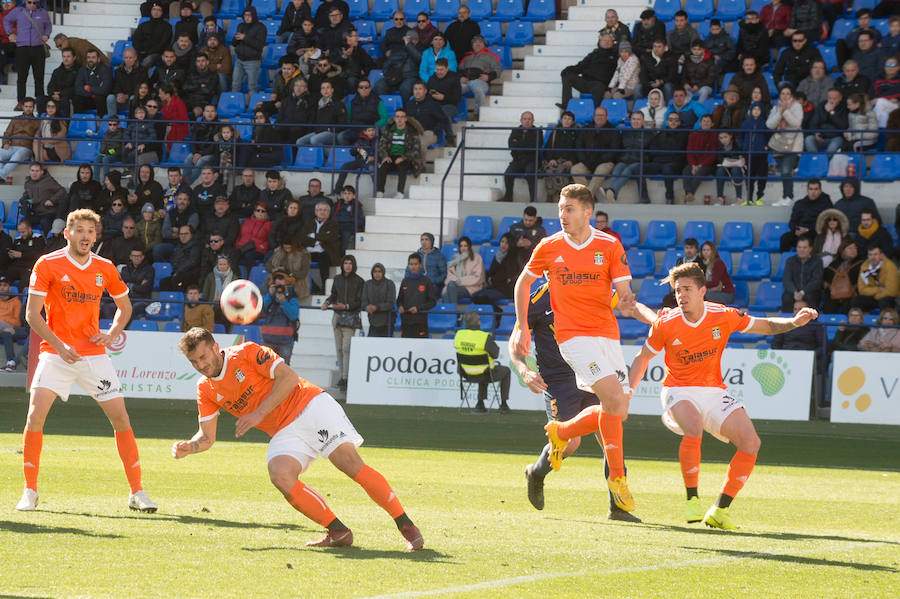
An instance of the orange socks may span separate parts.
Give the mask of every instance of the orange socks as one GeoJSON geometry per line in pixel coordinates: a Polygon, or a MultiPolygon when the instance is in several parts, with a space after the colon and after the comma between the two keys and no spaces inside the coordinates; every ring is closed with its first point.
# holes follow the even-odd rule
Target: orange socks
{"type": "Polygon", "coordinates": [[[754,467],[757,456],[743,452],[738,450],[729,465],[727,472],[727,479],[722,489],[721,493],[729,496],[733,498],[741,490],[754,467]]]}
{"type": "Polygon", "coordinates": [[[26,488],[37,491],[37,482],[42,445],[43,435],[42,431],[32,431],[25,429],[23,437],[23,468],[26,488]]]}
{"type": "Polygon", "coordinates": [[[580,412],[577,416],[567,421],[559,423],[557,433],[562,440],[566,440],[594,433],[601,428],[598,421],[601,411],[601,406],[597,405],[586,408],[580,412]]]}
{"type": "Polygon", "coordinates": [[[612,480],[625,476],[623,449],[623,434],[622,417],[601,412],[599,418],[599,427],[604,446],[604,450],[610,470],[610,474],[609,478],[612,480]]]}
{"type": "Polygon", "coordinates": [[[701,445],[702,437],[691,437],[684,434],[679,449],[679,460],[683,476],[684,483],[686,488],[694,488],[698,487],[699,475],[699,468],[701,460],[701,445]]]}
{"type": "Polygon", "coordinates": [[[321,526],[326,527],[337,518],[327,505],[324,499],[314,490],[298,480],[289,494],[285,497],[289,504],[308,518],[321,526]]]}
{"type": "Polygon", "coordinates": [[[115,431],[115,440],[117,449],[123,465],[132,494],[142,489],[141,476],[141,465],[137,445],[132,428],[127,431],[115,431]]]}
{"type": "Polygon", "coordinates": [[[353,480],[363,487],[372,500],[381,507],[393,518],[397,518],[403,514],[404,510],[399,500],[384,477],[376,470],[366,465],[360,471],[353,480]]]}

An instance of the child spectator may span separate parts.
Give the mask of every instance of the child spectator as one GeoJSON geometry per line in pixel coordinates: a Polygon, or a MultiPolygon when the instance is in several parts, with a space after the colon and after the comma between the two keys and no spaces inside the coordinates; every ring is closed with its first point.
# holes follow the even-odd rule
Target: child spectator
{"type": "Polygon", "coordinates": [[[213,307],[208,304],[199,304],[201,297],[199,285],[192,284],[187,287],[184,310],[184,318],[182,331],[186,331],[194,327],[200,327],[212,332],[214,331],[215,317],[213,307]]]}

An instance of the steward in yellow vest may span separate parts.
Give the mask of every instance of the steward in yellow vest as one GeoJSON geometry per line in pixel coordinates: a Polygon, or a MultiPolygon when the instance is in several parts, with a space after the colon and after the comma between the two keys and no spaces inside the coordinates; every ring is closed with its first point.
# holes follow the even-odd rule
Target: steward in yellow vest
{"type": "Polygon", "coordinates": [[[501,383],[501,404],[499,409],[502,414],[510,411],[508,404],[511,377],[510,369],[494,362],[499,354],[499,348],[492,335],[480,330],[480,316],[478,312],[470,311],[464,315],[463,320],[466,328],[458,330],[454,338],[454,346],[458,355],[460,369],[466,379],[478,383],[478,396],[475,411],[486,412],[484,401],[487,396],[487,385],[492,381],[501,383]]]}

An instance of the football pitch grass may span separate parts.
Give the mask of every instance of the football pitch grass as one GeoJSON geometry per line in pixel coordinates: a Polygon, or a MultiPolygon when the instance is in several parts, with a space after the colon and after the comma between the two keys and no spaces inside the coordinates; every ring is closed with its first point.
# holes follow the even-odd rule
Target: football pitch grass
{"type": "MultiPolygon", "coordinates": [[[[176,461],[170,455],[172,440],[189,438],[197,429],[193,403],[129,400],[129,410],[139,442],[146,490],[161,505],[157,514],[140,514],[127,510],[127,487],[108,423],[94,403],[84,399],[56,403],[48,418],[40,474],[41,502],[36,512],[22,513],[13,509],[21,493],[21,433],[26,407],[23,393],[5,390],[0,403],[0,597],[506,597],[896,597],[900,569],[900,427],[758,421],[763,445],[758,465],[731,510],[742,531],[725,532],[683,522],[684,494],[677,459],[678,437],[665,430],[657,417],[632,416],[624,426],[629,481],[643,525],[607,521],[608,502],[598,444],[586,438],[579,453],[546,479],[546,509],[537,511],[527,502],[523,469],[543,444],[541,413],[471,415],[448,409],[347,406],[348,415],[367,440],[360,455],[387,478],[425,537],[426,550],[409,554],[389,517],[356,484],[321,459],[302,478],[325,497],[336,514],[355,532],[353,548],[307,549],[304,542],[321,537],[321,530],[291,508],[269,482],[264,465],[266,436],[255,431],[239,443],[233,439],[234,418],[222,413],[218,443],[208,452],[176,461]]],[[[705,507],[714,501],[733,450],[707,435],[704,439],[700,492],[705,507]]]]}

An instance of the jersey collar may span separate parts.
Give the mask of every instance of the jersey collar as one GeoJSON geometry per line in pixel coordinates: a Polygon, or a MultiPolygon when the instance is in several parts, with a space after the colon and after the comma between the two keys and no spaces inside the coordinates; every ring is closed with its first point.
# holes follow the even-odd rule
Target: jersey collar
{"type": "Polygon", "coordinates": [[[72,257],[67,246],[64,251],[66,257],[74,266],[80,270],[85,270],[91,266],[92,260],[93,252],[89,252],[89,259],[83,264],[80,263],[72,257]]]}
{"type": "Polygon", "coordinates": [[[695,322],[691,322],[687,320],[684,313],[682,309],[681,317],[684,323],[688,326],[695,328],[699,326],[704,320],[707,313],[707,309],[706,300],[703,303],[703,312],[701,318],[695,322]]]}
{"type": "Polygon", "coordinates": [[[564,238],[569,245],[573,248],[577,250],[581,250],[587,247],[594,239],[597,230],[593,228],[595,227],[589,226],[590,233],[586,241],[582,245],[577,245],[567,233],[563,232],[564,238]]]}
{"type": "Polygon", "coordinates": [[[222,381],[227,371],[228,351],[222,351],[223,357],[223,363],[222,368],[219,375],[214,377],[207,377],[211,380],[218,381],[222,381]]]}

